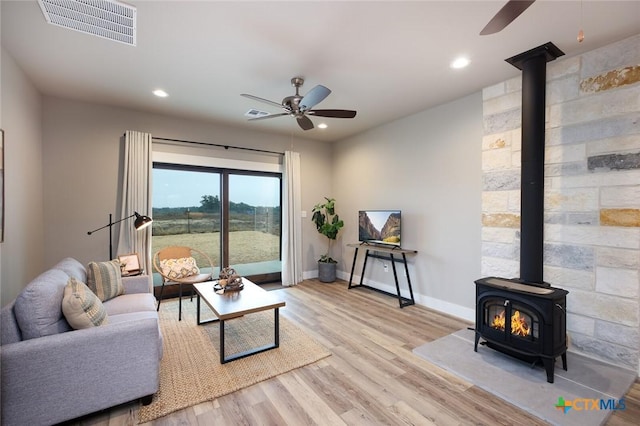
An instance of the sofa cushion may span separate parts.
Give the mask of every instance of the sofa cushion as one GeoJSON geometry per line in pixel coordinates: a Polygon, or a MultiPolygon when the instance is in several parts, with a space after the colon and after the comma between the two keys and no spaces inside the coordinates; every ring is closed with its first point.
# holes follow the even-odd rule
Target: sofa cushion
{"type": "Polygon", "coordinates": [[[62,301],[66,284],[69,277],[65,272],[57,269],[50,269],[41,274],[28,284],[15,300],[14,313],[24,341],[25,340],[55,334],[72,330],[63,315],[62,308],[62,301]]]}
{"type": "Polygon", "coordinates": [[[87,274],[85,266],[77,260],[73,258],[69,257],[62,260],[53,266],[53,269],[59,269],[65,272],[70,277],[76,278],[79,282],[86,283],[87,281],[87,274]]]}
{"type": "Polygon", "coordinates": [[[108,315],[102,303],[96,295],[83,283],[72,277],[70,277],[64,291],[64,295],[62,303],[62,309],[68,323],[75,329],[83,329],[108,324],[108,315]]]}
{"type": "Polygon", "coordinates": [[[90,262],[87,267],[87,285],[98,297],[103,302],[120,295],[124,294],[124,288],[122,282],[120,263],[118,260],[104,262],[90,262]]]}
{"type": "Polygon", "coordinates": [[[155,297],[150,293],[134,293],[132,294],[125,294],[104,302],[103,304],[109,316],[126,313],[150,311],[155,312],[157,311],[155,297]]]}
{"type": "Polygon", "coordinates": [[[122,281],[124,289],[125,294],[142,293],[153,293],[153,277],[148,275],[139,275],[137,276],[123,276],[122,281]]]}
{"type": "Polygon", "coordinates": [[[197,267],[196,260],[192,257],[186,257],[182,258],[161,260],[160,265],[163,274],[171,279],[179,279],[199,274],[199,268],[197,267]]]}

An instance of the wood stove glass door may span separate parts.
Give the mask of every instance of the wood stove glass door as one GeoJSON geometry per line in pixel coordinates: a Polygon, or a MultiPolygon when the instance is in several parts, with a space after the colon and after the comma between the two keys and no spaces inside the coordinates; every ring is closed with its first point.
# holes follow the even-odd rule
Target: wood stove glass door
{"type": "Polygon", "coordinates": [[[536,341],[539,337],[539,318],[532,310],[517,302],[513,302],[509,299],[503,298],[489,298],[483,304],[483,321],[482,328],[484,333],[494,338],[505,342],[509,341],[514,337],[531,341],[536,341]]]}
{"type": "Polygon", "coordinates": [[[511,303],[510,319],[510,332],[512,336],[532,341],[536,341],[539,337],[539,318],[528,308],[516,302],[511,303]]]}

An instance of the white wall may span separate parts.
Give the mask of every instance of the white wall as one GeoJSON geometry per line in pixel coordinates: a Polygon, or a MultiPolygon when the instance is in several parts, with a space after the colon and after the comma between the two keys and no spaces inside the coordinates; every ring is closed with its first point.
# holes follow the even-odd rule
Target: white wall
{"type": "MultiPolygon", "coordinates": [[[[474,280],[480,278],[481,238],[481,180],[482,100],[481,93],[476,93],[459,100],[404,118],[334,144],[333,167],[333,192],[338,212],[346,223],[340,238],[342,276],[348,278],[354,250],[344,245],[358,242],[357,210],[372,209],[402,209],[402,247],[419,251],[416,256],[410,256],[410,273],[417,302],[473,320],[475,307],[475,289],[474,280]]],[[[393,273],[383,271],[383,260],[376,260],[368,263],[365,278],[373,287],[384,288],[393,284],[393,273]]],[[[400,279],[403,284],[405,278],[400,273],[400,279]]],[[[359,263],[357,274],[362,270],[359,263]]]]}
{"type": "MultiPolygon", "coordinates": [[[[44,205],[46,210],[44,248],[46,266],[50,266],[66,256],[72,256],[84,263],[93,260],[102,260],[108,258],[108,230],[102,230],[90,236],[86,233],[107,223],[109,213],[114,213],[114,219],[119,218],[118,191],[121,176],[120,161],[123,134],[127,129],[148,132],[157,137],[170,138],[256,148],[281,152],[291,149],[301,153],[302,185],[302,206],[309,211],[316,200],[329,191],[330,185],[331,155],[330,144],[300,138],[294,132],[294,137],[278,136],[211,123],[195,121],[119,108],[49,97],[44,97],[43,112],[44,158],[44,205]]],[[[316,269],[314,255],[321,247],[322,242],[315,234],[310,222],[303,220],[303,243],[306,251],[303,266],[304,271],[316,269]]]]}
{"type": "Polygon", "coordinates": [[[3,48],[1,52],[1,99],[2,109],[1,126],[5,133],[4,147],[4,205],[4,242],[1,243],[0,304],[3,306],[12,300],[28,282],[43,270],[43,206],[41,124],[41,97],[11,56],[3,48]]]}

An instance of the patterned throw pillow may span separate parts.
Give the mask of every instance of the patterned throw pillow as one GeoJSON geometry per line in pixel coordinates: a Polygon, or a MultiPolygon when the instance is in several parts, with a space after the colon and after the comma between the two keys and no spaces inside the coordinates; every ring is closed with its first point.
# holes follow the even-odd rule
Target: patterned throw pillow
{"type": "Polygon", "coordinates": [[[106,301],[120,295],[124,294],[124,287],[122,281],[120,263],[117,259],[109,262],[90,262],[87,267],[87,285],[102,302],[106,301]]]}
{"type": "Polygon", "coordinates": [[[96,295],[83,283],[73,278],[69,278],[64,290],[64,295],[62,303],[62,310],[67,321],[72,328],[77,329],[83,329],[108,324],[108,318],[107,313],[102,303],[96,295]]]}
{"type": "Polygon", "coordinates": [[[184,257],[186,258],[169,259],[161,260],[160,265],[163,275],[167,276],[172,279],[179,279],[199,274],[201,270],[197,267],[196,260],[192,257],[184,257]]]}

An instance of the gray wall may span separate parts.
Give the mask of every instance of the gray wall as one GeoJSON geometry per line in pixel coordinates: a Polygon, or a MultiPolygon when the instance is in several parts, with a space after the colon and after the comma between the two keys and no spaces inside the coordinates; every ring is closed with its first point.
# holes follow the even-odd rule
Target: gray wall
{"type": "Polygon", "coordinates": [[[43,271],[43,237],[44,233],[43,214],[43,188],[41,134],[41,97],[10,55],[2,48],[1,55],[1,102],[2,106],[0,124],[5,133],[4,148],[4,204],[4,242],[0,244],[0,303],[4,305],[14,299],[27,282],[43,271]]]}
{"type": "MultiPolygon", "coordinates": [[[[122,136],[125,130],[145,131],[157,136],[257,148],[276,151],[293,150],[301,153],[302,185],[302,208],[309,212],[317,201],[330,192],[331,148],[329,144],[291,136],[279,136],[212,123],[195,121],[107,106],[42,96],[7,52],[2,48],[1,76],[1,106],[0,125],[5,131],[5,240],[0,245],[0,304],[4,306],[16,297],[31,279],[66,256],[75,257],[84,263],[108,258],[108,234],[106,229],[88,237],[87,232],[107,223],[109,212],[117,219],[119,209],[117,196],[121,174],[122,136]]],[[[324,249],[324,243],[309,220],[303,220],[303,269],[306,276],[313,276],[316,266],[316,259],[324,249]]]]}
{"type": "MultiPolygon", "coordinates": [[[[302,186],[302,209],[310,210],[316,200],[329,192],[330,185],[331,155],[330,144],[303,139],[273,135],[204,122],[195,121],[119,108],[49,97],[44,97],[43,105],[44,189],[44,205],[46,210],[44,247],[46,265],[50,266],[65,256],[75,257],[84,262],[108,258],[108,230],[102,230],[90,236],[86,232],[108,223],[108,213],[114,213],[114,219],[119,217],[118,193],[121,176],[120,159],[122,148],[122,136],[125,130],[140,130],[158,137],[179,139],[257,148],[282,152],[291,149],[301,153],[302,186]]],[[[305,271],[315,269],[315,255],[323,246],[310,221],[303,220],[303,243],[306,250],[303,265],[305,271]]]]}
{"type": "MultiPolygon", "coordinates": [[[[347,223],[334,253],[341,260],[342,278],[348,274],[352,253],[344,244],[357,241],[357,210],[367,208],[399,208],[403,210],[404,245],[420,252],[411,259],[411,273],[419,302],[463,316],[469,316],[464,309],[473,307],[472,280],[479,276],[480,236],[480,181],[481,98],[479,94],[385,125],[366,133],[332,145],[303,139],[271,135],[215,124],[39,95],[13,61],[3,53],[3,127],[10,133],[23,132],[20,156],[29,161],[28,166],[13,169],[13,182],[21,184],[7,190],[7,228],[13,226],[20,239],[12,238],[3,244],[2,263],[3,304],[8,303],[30,279],[65,256],[75,257],[84,262],[107,258],[108,235],[106,229],[88,237],[86,232],[107,223],[109,213],[119,214],[117,195],[121,171],[119,167],[124,130],[140,130],[162,137],[228,144],[279,151],[291,149],[302,153],[302,205],[307,214],[303,221],[303,269],[307,278],[315,275],[317,257],[325,250],[326,240],[317,233],[310,219],[311,208],[326,196],[337,197],[339,211],[347,223]],[[12,104],[11,114],[6,113],[6,104],[12,104]]],[[[373,280],[383,285],[392,284],[378,262],[371,269],[373,280]]]]}
{"type": "MultiPolygon", "coordinates": [[[[482,93],[476,93],[459,100],[404,118],[334,144],[333,165],[333,195],[336,199],[338,212],[346,222],[342,238],[341,268],[344,278],[348,279],[354,250],[344,245],[358,241],[357,210],[372,209],[402,209],[402,247],[419,251],[416,256],[410,256],[410,274],[419,303],[471,319],[475,308],[475,289],[474,280],[480,278],[481,232],[481,185],[482,93]]],[[[383,272],[383,260],[376,260],[368,264],[365,277],[372,286],[388,290],[393,283],[393,272],[383,272]]],[[[359,264],[357,274],[362,270],[359,264]]]]}

